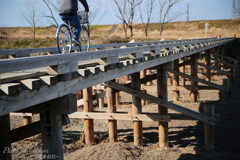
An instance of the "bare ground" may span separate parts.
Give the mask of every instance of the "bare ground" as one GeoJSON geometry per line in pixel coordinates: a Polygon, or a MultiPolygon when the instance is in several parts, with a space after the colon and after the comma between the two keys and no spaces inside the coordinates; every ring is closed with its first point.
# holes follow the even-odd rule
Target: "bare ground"
{"type": "MultiPolygon", "coordinates": [[[[204,150],[204,123],[197,121],[190,121],[176,120],[169,123],[169,134],[170,148],[162,150],[158,148],[158,122],[143,122],[143,135],[144,147],[137,147],[133,145],[133,125],[131,121],[118,121],[118,142],[114,143],[109,143],[108,136],[108,122],[105,120],[94,120],[95,145],[85,146],[83,138],[83,125],[84,123],[82,119],[71,119],[71,124],[63,127],[64,158],[68,160],[79,159],[97,159],[112,159],[116,160],[131,159],[135,160],[142,159],[168,159],[209,159],[213,160],[224,159],[240,159],[240,122],[239,124],[240,118],[240,81],[239,77],[236,81],[236,87],[233,88],[233,97],[232,102],[222,106],[222,94],[217,90],[200,90],[198,101],[197,103],[189,103],[189,92],[181,92],[178,104],[187,108],[203,113],[203,103],[208,102],[213,102],[215,106],[215,114],[221,114],[220,122],[217,122],[214,128],[215,132],[215,150],[210,152],[204,150]]],[[[13,159],[40,159],[41,154],[34,153],[37,151],[41,150],[41,136],[39,135],[13,143],[12,146],[16,153],[13,153],[13,159]]],[[[119,111],[127,111],[131,112],[131,96],[121,92],[121,98],[122,106],[117,109],[119,111]]],[[[11,128],[16,128],[23,125],[22,117],[15,117],[11,116],[11,128]]],[[[157,112],[157,105],[150,103],[142,107],[144,112],[157,112]]],[[[225,76],[215,76],[212,81],[213,83],[222,84],[222,79],[227,77],[225,76]]],[[[169,101],[171,101],[173,95],[171,90],[168,94],[169,101]]],[[[34,116],[34,121],[39,120],[39,115],[34,116]]],[[[154,95],[154,91],[149,91],[150,94],[154,95]]],[[[169,110],[170,114],[176,111],[169,110]]],[[[107,110],[106,106],[103,110],[107,110]]]]}

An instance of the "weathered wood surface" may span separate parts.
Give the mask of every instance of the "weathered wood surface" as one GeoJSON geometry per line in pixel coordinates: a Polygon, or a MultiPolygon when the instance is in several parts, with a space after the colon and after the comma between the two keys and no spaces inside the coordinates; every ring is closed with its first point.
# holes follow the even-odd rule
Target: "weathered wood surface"
{"type": "Polygon", "coordinates": [[[224,91],[228,91],[230,89],[227,87],[223,86],[212,83],[196,77],[194,76],[192,76],[178,72],[174,70],[169,70],[169,72],[177,74],[180,76],[182,76],[195,81],[205,84],[212,87],[217,88],[220,90],[224,91]]]}
{"type": "Polygon", "coordinates": [[[146,94],[131,88],[126,87],[112,82],[106,82],[107,87],[108,86],[125,92],[147,100],[160,105],[174,110],[184,114],[202,121],[210,124],[214,125],[217,120],[211,117],[209,117],[205,115],[191,110],[178,105],[172,103],[162,99],[146,94]]]}
{"type": "MultiPolygon", "coordinates": [[[[114,56],[123,55],[127,56],[131,53],[139,54],[144,52],[155,51],[156,56],[152,60],[148,59],[148,61],[142,58],[138,59],[129,60],[126,66],[120,66],[120,68],[114,68],[110,65],[110,69],[106,71],[102,71],[97,74],[90,74],[85,76],[77,75],[73,72],[71,76],[76,78],[65,81],[58,81],[58,83],[50,87],[46,84],[42,84],[42,85],[39,89],[35,89],[31,91],[27,90],[22,91],[18,96],[1,96],[0,101],[1,105],[0,110],[0,115],[2,115],[19,110],[60,97],[79,90],[114,79],[150,68],[166,63],[170,61],[189,56],[195,53],[221,45],[230,42],[235,39],[224,39],[220,40],[217,40],[211,45],[206,46],[179,53],[174,53],[167,55],[159,56],[161,48],[169,48],[178,46],[181,47],[182,45],[191,44],[190,42],[169,44],[165,44],[152,46],[147,46],[128,48],[110,50],[106,50],[84,53],[86,52],[61,55],[44,56],[40,57],[21,58],[8,60],[0,60],[0,73],[18,70],[27,69],[38,67],[59,65],[67,63],[72,60],[83,61],[90,59],[95,59],[102,58],[110,56],[114,56]]],[[[214,41],[212,40],[204,40],[207,41],[214,41]]]]}

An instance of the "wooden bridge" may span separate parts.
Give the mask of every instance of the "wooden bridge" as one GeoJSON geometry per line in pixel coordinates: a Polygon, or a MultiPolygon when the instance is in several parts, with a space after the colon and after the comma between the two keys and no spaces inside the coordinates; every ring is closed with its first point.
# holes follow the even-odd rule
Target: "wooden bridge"
{"type": "MultiPolygon", "coordinates": [[[[206,129],[211,131],[212,127],[217,121],[217,116],[214,116],[212,105],[206,108],[206,114],[199,113],[170,102],[167,99],[167,79],[172,77],[168,73],[172,73],[173,86],[171,86],[174,93],[174,100],[178,100],[179,92],[183,89],[189,90],[191,101],[196,103],[197,99],[197,91],[201,89],[219,89],[227,97],[229,90],[234,83],[234,79],[239,70],[238,65],[239,61],[226,56],[225,53],[236,39],[235,37],[222,38],[196,39],[165,41],[126,43],[117,44],[95,45],[90,46],[92,51],[86,52],[78,52],[76,47],[73,53],[69,54],[58,54],[57,48],[16,49],[4,50],[0,50],[0,54],[9,58],[0,60],[0,73],[1,77],[0,90],[0,142],[1,152],[0,156],[4,159],[11,159],[11,154],[3,154],[4,148],[11,147],[11,143],[41,133],[42,135],[43,150],[49,149],[49,153],[42,153],[48,155],[54,155],[63,160],[62,125],[69,123],[69,118],[84,118],[84,126],[85,140],[86,144],[92,144],[94,135],[93,126],[93,119],[109,119],[109,137],[111,143],[117,141],[117,120],[129,120],[133,121],[134,136],[134,145],[142,145],[142,121],[159,121],[159,147],[163,148],[168,147],[168,123],[173,119],[198,120],[203,121],[207,125],[206,129]],[[40,121],[32,123],[16,129],[10,130],[10,125],[9,114],[29,113],[40,114],[40,121]],[[131,114],[117,111],[119,91],[123,91],[132,95],[132,106],[133,110],[131,114]],[[106,96],[108,100],[108,113],[93,112],[93,100],[101,99],[106,96]],[[150,101],[159,105],[159,112],[155,114],[146,113],[142,113],[142,108],[141,99],[150,101]],[[230,80],[224,80],[224,85],[219,85],[211,82],[211,70],[228,76],[230,80]],[[151,87],[143,84],[157,79],[157,97],[147,94],[146,90],[151,87]],[[206,68],[206,79],[202,79],[197,76],[199,66],[206,68]],[[83,98],[77,98],[73,92],[82,90],[83,98]],[[185,65],[191,65],[191,75],[185,73],[185,65]],[[168,108],[179,112],[183,114],[168,114],[168,108]],[[77,112],[77,106],[84,105],[84,112],[77,112]],[[192,80],[190,86],[185,85],[185,78],[192,80]],[[102,92],[93,94],[93,89],[103,90],[102,92]],[[44,53],[44,56],[31,56],[29,55],[44,53]],[[198,61],[201,57],[205,58],[204,64],[198,61]],[[179,76],[183,77],[181,80],[182,85],[179,85],[179,76]],[[208,86],[200,86],[197,82],[207,85],[208,86]],[[145,73],[151,68],[151,73],[147,74],[145,73]],[[232,68],[227,72],[224,68],[232,68]],[[233,62],[230,64],[226,59],[233,62]],[[181,66],[181,72],[178,71],[181,66]]],[[[212,139],[212,131],[206,135],[206,146],[211,149],[213,144],[212,139]]],[[[27,115],[26,120],[32,121],[27,115]]]]}

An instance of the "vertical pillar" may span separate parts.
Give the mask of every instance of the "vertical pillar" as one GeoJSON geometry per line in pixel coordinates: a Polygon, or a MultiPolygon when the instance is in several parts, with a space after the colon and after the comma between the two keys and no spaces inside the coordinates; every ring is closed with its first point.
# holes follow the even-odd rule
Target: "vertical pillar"
{"type": "MultiPolygon", "coordinates": [[[[215,60],[214,65],[217,69],[218,67],[218,63],[219,51],[219,47],[215,47],[214,50],[214,58],[216,61],[215,60]]],[[[217,71],[214,72],[217,73],[217,71]]]]}
{"type": "Polygon", "coordinates": [[[10,118],[8,113],[7,115],[1,116],[0,117],[0,159],[5,160],[10,160],[12,159],[11,148],[11,139],[10,122],[10,118]]]}
{"type": "MultiPolygon", "coordinates": [[[[106,91],[107,96],[108,108],[108,113],[116,113],[116,90],[109,87],[107,87],[107,93],[106,91]]],[[[117,121],[115,120],[108,120],[109,130],[109,138],[110,142],[117,142],[117,121]]]]}
{"type": "MultiPolygon", "coordinates": [[[[191,58],[191,76],[193,76],[197,77],[198,71],[198,54],[194,54],[196,55],[192,55],[191,58]]],[[[197,102],[197,91],[191,91],[190,95],[190,99],[192,103],[195,102],[197,102]]],[[[198,84],[198,82],[191,80],[191,86],[197,86],[198,84]]]]}
{"type": "Polygon", "coordinates": [[[62,115],[60,114],[50,114],[50,112],[48,113],[41,113],[40,116],[41,128],[41,132],[43,147],[42,145],[43,153],[43,157],[51,157],[53,156],[60,160],[63,160],[63,147],[62,128],[62,115]]]}
{"type": "MultiPolygon", "coordinates": [[[[120,105],[120,91],[116,92],[116,107],[119,107],[120,105]]],[[[116,83],[120,83],[120,80],[118,79],[116,79],[116,83]]]]}
{"type": "MultiPolygon", "coordinates": [[[[99,108],[102,109],[104,108],[104,98],[105,97],[99,99],[99,108]]],[[[103,92],[103,90],[99,90],[99,93],[103,92]]]]}
{"type": "MultiPolygon", "coordinates": [[[[181,77],[181,85],[184,86],[185,86],[185,77],[181,77]]],[[[181,68],[181,72],[184,73],[185,73],[185,66],[184,64],[181,68]]],[[[182,59],[182,64],[184,62],[182,59]]]]}
{"type": "MultiPolygon", "coordinates": [[[[84,130],[85,138],[85,142],[87,145],[91,145],[94,141],[94,132],[93,123],[93,119],[84,119],[84,130]]],[[[93,102],[92,91],[92,87],[87,88],[83,89],[83,94],[84,108],[84,112],[93,112],[93,102]]]]}
{"type": "MultiPolygon", "coordinates": [[[[205,149],[208,150],[213,150],[214,148],[214,126],[205,122],[204,125],[205,141],[205,149]]],[[[211,117],[214,117],[214,105],[212,104],[204,104],[204,114],[211,117]]]]}
{"type": "MultiPolygon", "coordinates": [[[[224,57],[225,53],[225,45],[222,45],[222,48],[221,52],[222,50],[221,55],[223,55],[224,57]]],[[[224,59],[225,58],[221,57],[221,61],[224,61],[224,59]]],[[[223,68],[225,67],[221,67],[221,70],[225,69],[223,68]]],[[[223,66],[223,63],[221,63],[221,66],[223,66]]]]}
{"type": "MultiPolygon", "coordinates": [[[[205,53],[206,53],[205,60],[205,65],[210,66],[211,64],[211,55],[210,50],[206,50],[205,53]]],[[[210,81],[209,82],[211,81],[210,70],[211,69],[205,69],[206,73],[206,81],[210,81]]]]}
{"type": "MultiPolygon", "coordinates": [[[[223,104],[227,104],[229,101],[229,93],[224,91],[222,91],[222,102],[223,104]]],[[[228,87],[229,87],[229,79],[223,79],[223,86],[228,87]]]]}
{"type": "MultiPolygon", "coordinates": [[[[179,76],[175,74],[174,73],[173,82],[173,86],[179,86],[179,76]]],[[[173,68],[175,71],[179,71],[179,59],[175,60],[173,62],[173,68]]],[[[173,101],[178,101],[179,95],[179,90],[174,90],[174,96],[173,101]]]]}
{"type": "MultiPolygon", "coordinates": [[[[157,88],[158,98],[160,98],[166,100],[167,100],[167,95],[168,97],[167,90],[167,70],[166,70],[162,67],[165,65],[163,65],[157,69],[157,88]]],[[[159,147],[161,148],[165,148],[169,147],[168,130],[168,122],[159,122],[159,147]]],[[[158,115],[166,115],[168,114],[168,110],[167,108],[160,105],[158,105],[158,115]]]]}
{"type": "MultiPolygon", "coordinates": [[[[133,121],[134,140],[134,145],[143,145],[143,138],[142,125],[142,121],[133,121]]],[[[132,96],[132,110],[133,114],[141,114],[142,112],[142,110],[141,99],[133,95],[132,96]]],[[[131,84],[132,88],[137,90],[140,91],[141,91],[140,73],[141,72],[136,72],[136,73],[131,74],[131,84]]]]}
{"type": "MultiPolygon", "coordinates": [[[[141,79],[145,77],[146,77],[146,70],[142,70],[140,73],[140,77],[141,79]]],[[[140,101],[142,101],[142,105],[145,105],[147,101],[143,99],[140,101]]],[[[147,93],[147,90],[140,90],[144,93],[147,93]]],[[[145,83],[143,84],[142,85],[142,86],[146,86],[146,83],[145,83]]]]}
{"type": "MultiPolygon", "coordinates": [[[[151,70],[149,69],[147,69],[146,72],[147,76],[149,74],[151,74],[151,70]]],[[[147,84],[148,86],[153,84],[153,82],[151,81],[149,82],[147,82],[147,84]]]]}

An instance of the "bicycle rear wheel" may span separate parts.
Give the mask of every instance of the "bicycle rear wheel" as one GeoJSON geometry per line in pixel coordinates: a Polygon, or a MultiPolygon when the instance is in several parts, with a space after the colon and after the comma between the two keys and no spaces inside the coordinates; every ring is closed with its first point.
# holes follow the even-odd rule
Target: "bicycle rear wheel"
{"type": "Polygon", "coordinates": [[[58,49],[61,54],[69,53],[71,52],[72,44],[72,37],[70,32],[71,32],[67,25],[63,24],[58,28],[57,33],[57,43],[58,49]]]}
{"type": "Polygon", "coordinates": [[[84,51],[89,51],[90,40],[89,37],[88,31],[86,27],[84,26],[83,25],[81,31],[80,36],[81,50],[84,51]]]}

